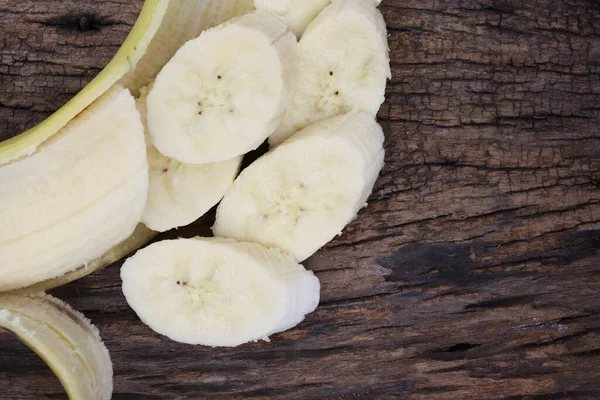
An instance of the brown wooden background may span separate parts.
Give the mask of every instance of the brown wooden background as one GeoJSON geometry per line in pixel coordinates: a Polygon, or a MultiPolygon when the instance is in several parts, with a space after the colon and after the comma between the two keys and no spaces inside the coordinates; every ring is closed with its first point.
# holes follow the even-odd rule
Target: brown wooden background
{"type": "MultiPolygon", "coordinates": [[[[381,9],[388,23],[393,78],[379,116],[386,133],[387,162],[368,207],[339,237],[305,264],[322,279],[322,306],[295,330],[274,336],[272,343],[249,344],[232,350],[191,347],[168,341],[146,328],[128,307],[120,291],[119,264],[53,292],[90,317],[100,330],[115,363],[115,399],[176,399],[229,398],[466,400],[471,399],[600,399],[600,2],[593,0],[384,0],[381,9]]],[[[142,1],[44,0],[0,0],[0,136],[5,138],[39,122],[75,94],[109,61],[135,20],[142,1]]],[[[36,357],[9,335],[0,335],[0,399],[65,398],[55,378],[36,357]]],[[[207,234],[211,216],[191,228],[167,236],[207,234]]]]}

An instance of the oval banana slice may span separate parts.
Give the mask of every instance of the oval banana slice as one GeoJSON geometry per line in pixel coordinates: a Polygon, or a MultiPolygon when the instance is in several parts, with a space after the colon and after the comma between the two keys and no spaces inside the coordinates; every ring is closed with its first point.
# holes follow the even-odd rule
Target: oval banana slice
{"type": "Polygon", "coordinates": [[[57,376],[68,394],[70,400],[110,400],[113,388],[113,370],[109,354],[100,337],[97,329],[80,313],[74,310],[64,302],[45,294],[38,294],[29,296],[0,295],[0,328],[12,333],[39,355],[57,376]]]}
{"type": "Polygon", "coordinates": [[[307,271],[288,254],[278,249],[270,249],[257,244],[218,238],[197,238],[164,241],[156,243],[142,250],[126,261],[121,270],[123,289],[127,301],[143,322],[155,331],[179,342],[212,346],[236,346],[250,341],[267,340],[269,335],[289,329],[302,321],[308,313],[314,311],[318,304],[320,283],[311,271],[307,271]]]}
{"type": "Polygon", "coordinates": [[[365,204],[384,162],[383,133],[373,116],[367,113],[358,113],[339,116],[313,124],[297,134],[259,159],[242,172],[219,206],[213,231],[216,236],[228,237],[280,248],[294,255],[298,261],[304,260],[339,234],[365,204]]]}

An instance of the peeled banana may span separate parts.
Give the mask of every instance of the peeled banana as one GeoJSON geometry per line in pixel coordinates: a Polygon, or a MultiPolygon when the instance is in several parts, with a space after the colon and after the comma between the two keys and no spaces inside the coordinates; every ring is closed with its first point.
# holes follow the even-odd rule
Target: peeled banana
{"type": "Polygon", "coordinates": [[[125,88],[115,86],[62,129],[38,152],[0,168],[0,273],[0,291],[14,290],[65,274],[101,256],[133,233],[142,216],[148,193],[148,172],[142,123],[133,98],[125,88]]]}

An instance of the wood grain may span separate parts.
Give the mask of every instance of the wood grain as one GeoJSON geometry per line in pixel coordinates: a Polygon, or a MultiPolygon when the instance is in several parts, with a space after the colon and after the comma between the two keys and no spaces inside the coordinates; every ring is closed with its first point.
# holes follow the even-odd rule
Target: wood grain
{"type": "MultiPolygon", "coordinates": [[[[600,3],[593,0],[403,0],[384,0],[381,9],[388,24],[393,74],[379,118],[386,133],[387,162],[367,207],[341,236],[305,263],[322,281],[322,304],[299,328],[274,336],[271,343],[248,344],[232,350],[191,347],[168,341],[145,327],[128,307],[120,291],[119,264],[53,292],[90,317],[99,328],[115,362],[115,399],[191,399],[220,398],[465,400],[472,399],[600,399],[600,86],[600,3]]],[[[13,134],[33,124],[59,107],[107,63],[133,22],[141,1],[1,1],[0,131],[13,134]],[[80,33],[81,15],[93,16],[96,28],[80,33]],[[74,20],[75,24],[38,22],[74,20]]],[[[0,384],[5,399],[64,398],[59,385],[38,359],[4,334],[0,341],[0,384]]],[[[162,237],[208,235],[211,214],[190,227],[162,237]]]]}

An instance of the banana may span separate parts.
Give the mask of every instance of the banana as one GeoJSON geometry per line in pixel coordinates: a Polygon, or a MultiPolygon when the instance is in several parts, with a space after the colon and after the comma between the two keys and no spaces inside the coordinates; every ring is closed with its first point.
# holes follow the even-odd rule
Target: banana
{"type": "Polygon", "coordinates": [[[281,124],[269,139],[270,146],[276,146],[298,131],[312,123],[332,116],[352,111],[365,111],[375,116],[384,100],[386,80],[391,77],[387,40],[386,26],[380,11],[375,8],[372,0],[334,0],[331,5],[327,6],[307,28],[299,43],[298,49],[299,53],[297,87],[281,124]]]}
{"type": "Polygon", "coordinates": [[[267,340],[269,335],[291,328],[299,323],[318,306],[320,285],[317,278],[294,260],[292,256],[274,248],[269,249],[254,243],[245,243],[219,238],[198,238],[164,241],[150,245],[125,262],[121,270],[124,293],[127,301],[143,322],[155,331],[179,342],[212,346],[236,346],[250,341],[267,340]]]}
{"type": "Polygon", "coordinates": [[[300,38],[306,28],[325,7],[330,4],[331,0],[254,0],[254,4],[257,9],[264,9],[275,13],[285,18],[287,24],[291,31],[295,34],[297,38],[300,38]]]}
{"type": "Polygon", "coordinates": [[[309,126],[259,159],[242,172],[219,206],[213,232],[217,236],[232,238],[280,248],[292,254],[300,263],[340,233],[366,203],[383,163],[383,131],[370,113],[353,113],[324,120],[309,126]]]}
{"type": "Polygon", "coordinates": [[[142,123],[133,98],[127,90],[117,86],[102,97],[64,128],[39,152],[0,168],[0,280],[0,291],[18,289],[48,279],[58,277],[102,255],[131,235],[142,217],[148,193],[148,172],[142,123]]]}
{"type": "MultiPolygon", "coordinates": [[[[202,216],[220,201],[233,182],[239,171],[243,157],[239,156],[231,160],[208,164],[184,164],[162,155],[152,144],[150,138],[146,135],[147,154],[150,170],[149,174],[150,184],[147,204],[141,221],[152,230],[162,232],[178,227],[188,225],[202,216]]],[[[137,103],[143,121],[147,119],[146,103],[147,89],[143,88],[137,103]]]]}
{"type": "Polygon", "coordinates": [[[38,294],[31,296],[0,295],[0,329],[6,330],[12,333],[38,354],[54,372],[61,382],[71,400],[110,400],[113,387],[113,369],[108,351],[102,342],[97,329],[84,316],[61,301],[45,294],[38,294]]]}
{"type": "Polygon", "coordinates": [[[232,159],[256,148],[275,130],[281,120],[292,93],[295,73],[297,41],[281,17],[267,11],[257,10],[201,34],[199,38],[187,42],[159,73],[147,99],[148,115],[148,129],[154,145],[162,154],[184,163],[199,164],[218,162],[232,159]]]}
{"type": "MultiPolygon", "coordinates": [[[[253,0],[146,0],[138,20],[124,43],[108,66],[75,97],[41,124],[13,138],[0,143],[0,269],[0,291],[11,290],[30,285],[21,291],[30,292],[49,289],[82,277],[125,255],[149,241],[155,234],[140,223],[129,238],[123,238],[123,233],[132,231],[132,220],[139,219],[140,199],[144,190],[141,174],[136,180],[131,175],[128,184],[113,168],[112,154],[106,156],[106,149],[111,142],[120,163],[128,168],[134,165],[145,152],[136,152],[126,165],[122,156],[134,147],[118,148],[122,144],[113,131],[101,145],[106,158],[102,161],[91,142],[98,139],[99,127],[106,125],[110,131],[116,129],[114,121],[100,120],[92,115],[107,106],[107,100],[123,86],[137,94],[143,85],[153,80],[160,69],[184,42],[195,37],[203,30],[253,10],[253,0]],[[127,196],[135,201],[121,214],[100,214],[117,211],[127,196]],[[49,224],[60,215],[66,218],[55,226],[49,224]],[[88,168],[89,177],[76,167],[84,165],[88,168]],[[99,195],[104,187],[104,197],[93,199],[94,194],[99,195]],[[85,148],[93,153],[83,155],[80,150],[85,148]],[[69,173],[67,159],[74,163],[69,173]],[[102,224],[93,225],[103,217],[102,224]],[[75,262],[86,263],[78,267],[75,262]],[[18,268],[19,274],[12,274],[18,268]],[[69,131],[69,139],[64,138],[69,131]],[[98,182],[98,188],[92,188],[98,182]]],[[[130,101],[124,101],[124,111],[115,110],[102,114],[108,119],[133,118],[130,101]]],[[[136,135],[130,133],[119,139],[125,141],[136,135]]]]}

